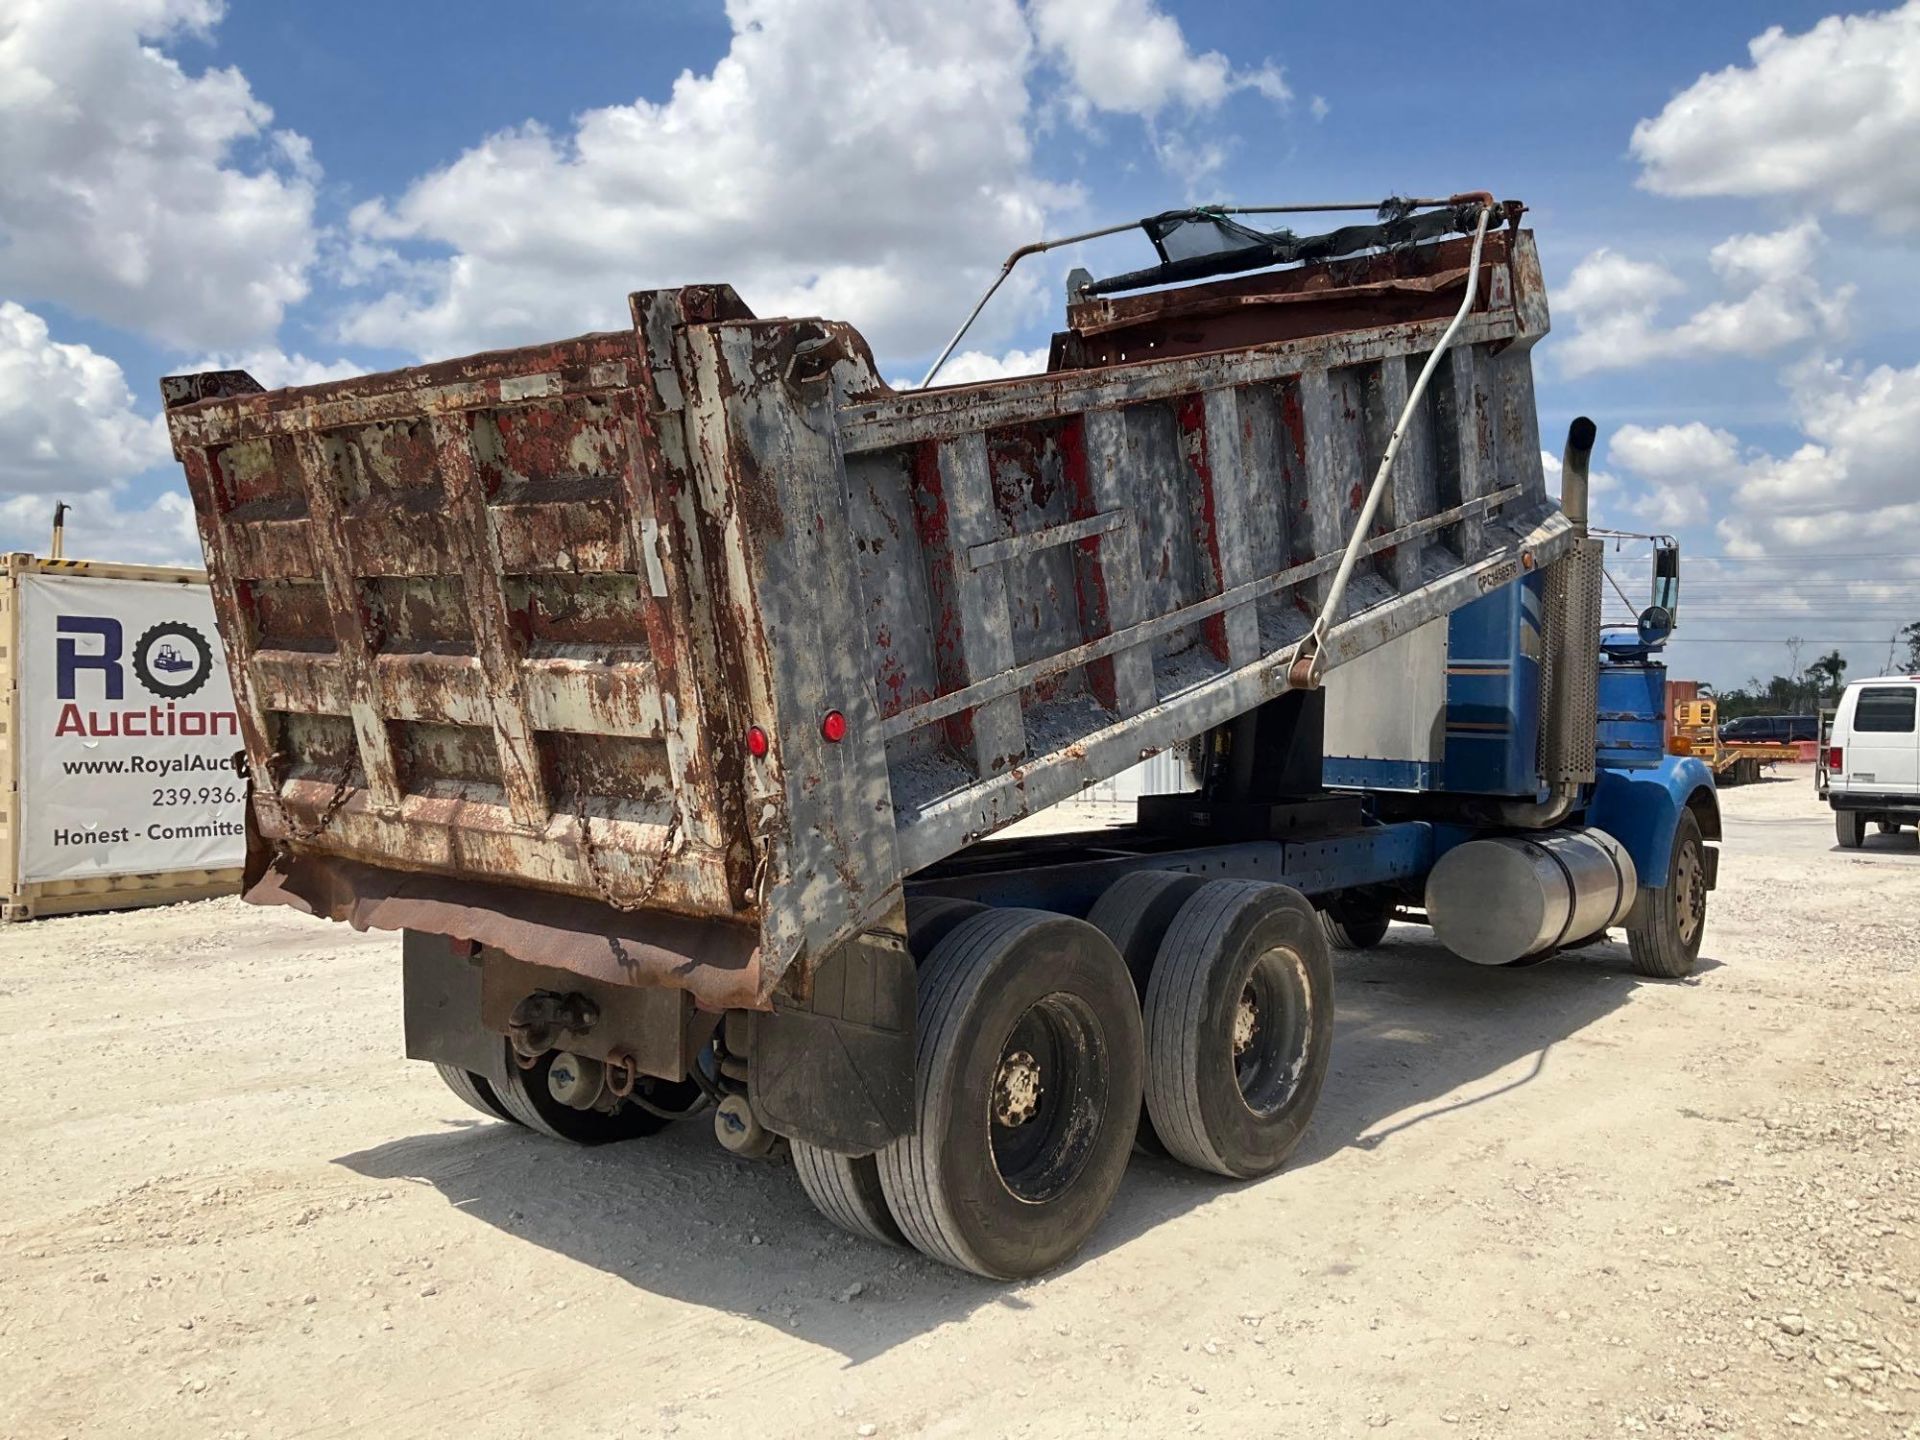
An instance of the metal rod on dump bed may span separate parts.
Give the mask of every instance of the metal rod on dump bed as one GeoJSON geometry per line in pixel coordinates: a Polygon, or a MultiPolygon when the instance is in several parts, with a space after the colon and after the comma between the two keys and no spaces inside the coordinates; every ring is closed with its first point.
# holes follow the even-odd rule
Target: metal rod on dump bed
{"type": "Polygon", "coordinates": [[[1137,227],[1140,222],[1134,221],[1065,237],[1034,242],[1013,251],[1004,262],[998,274],[940,353],[917,388],[927,388],[989,301],[1017,264],[1029,256],[1067,245],[1124,232],[1137,227]]]}
{"type": "MultiPolygon", "coordinates": [[[[1133,221],[1077,234],[1034,242],[1018,248],[1007,257],[997,275],[936,359],[917,388],[927,388],[1003,282],[1021,260],[1056,248],[1117,234],[1140,227],[1145,221],[1133,221]]],[[[1388,201],[1342,202],[1262,206],[1198,206],[1193,213],[1234,214],[1272,214],[1380,210],[1388,201]]],[[[1423,208],[1455,203],[1465,198],[1480,198],[1476,195],[1452,197],[1448,200],[1420,198],[1399,202],[1411,208],[1423,208]]],[[[1486,204],[1493,204],[1489,195],[1486,204]]]]}
{"type": "Polygon", "coordinates": [[[1318,681],[1325,637],[1343,600],[1344,593],[1372,527],[1392,467],[1413,416],[1440,361],[1475,303],[1483,243],[1496,202],[1488,192],[1453,197],[1455,201],[1476,200],[1482,202],[1469,261],[1466,291],[1460,307],[1423,366],[1392,433],[1325,600],[1311,630],[1299,641],[1288,669],[1289,684],[1308,689],[1318,681]]]}

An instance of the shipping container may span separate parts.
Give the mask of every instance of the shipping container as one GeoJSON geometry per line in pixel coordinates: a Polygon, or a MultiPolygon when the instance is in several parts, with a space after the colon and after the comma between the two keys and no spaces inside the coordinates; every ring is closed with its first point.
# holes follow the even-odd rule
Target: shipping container
{"type": "Polygon", "coordinates": [[[48,558],[17,552],[0,559],[0,623],[6,646],[0,658],[0,772],[5,776],[6,800],[0,819],[0,914],[7,920],[169,903],[235,893],[242,881],[244,782],[234,760],[241,744],[203,570],[48,558]]]}

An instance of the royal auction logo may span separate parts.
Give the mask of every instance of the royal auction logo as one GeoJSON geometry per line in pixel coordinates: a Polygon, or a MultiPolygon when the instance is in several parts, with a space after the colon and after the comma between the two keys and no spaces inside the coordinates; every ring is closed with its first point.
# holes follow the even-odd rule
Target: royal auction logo
{"type": "Polygon", "coordinates": [[[62,704],[55,735],[116,736],[153,736],[237,734],[236,712],[180,709],[173,704],[200,691],[213,674],[214,648],[199,628],[181,621],[165,621],[146,628],[128,652],[121,621],[106,616],[59,615],[56,622],[56,689],[62,704]],[[86,685],[103,703],[125,702],[127,670],[144,690],[168,703],[118,709],[83,708],[80,693],[83,675],[98,675],[86,685]]]}
{"type": "Polygon", "coordinates": [[[133,647],[131,664],[135,677],[150,691],[164,698],[178,700],[193,694],[203,686],[212,673],[212,650],[207,640],[197,628],[182,622],[164,622],[146,630],[133,647]]]}

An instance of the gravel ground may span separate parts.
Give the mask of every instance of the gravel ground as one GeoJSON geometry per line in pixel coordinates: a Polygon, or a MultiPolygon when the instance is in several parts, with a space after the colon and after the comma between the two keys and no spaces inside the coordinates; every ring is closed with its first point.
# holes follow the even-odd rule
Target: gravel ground
{"type": "Polygon", "coordinates": [[[813,1215],[785,1166],[730,1159],[699,1125],[611,1150],[579,1151],[477,1118],[401,1052],[398,941],[226,902],[23,925],[0,932],[0,1029],[16,1037],[0,1101],[0,1430],[10,1437],[405,1435],[1027,1435],[1920,1436],[1920,852],[1911,833],[1842,853],[1805,774],[1726,793],[1727,834],[1701,967],[1687,983],[1637,980],[1617,944],[1529,969],[1484,971],[1446,958],[1423,928],[1398,926],[1378,951],[1341,961],[1337,1054],[1311,1133],[1287,1172],[1235,1185],[1138,1158],[1111,1218],[1072,1267],[1039,1283],[995,1287],[844,1236],[813,1215]]]}

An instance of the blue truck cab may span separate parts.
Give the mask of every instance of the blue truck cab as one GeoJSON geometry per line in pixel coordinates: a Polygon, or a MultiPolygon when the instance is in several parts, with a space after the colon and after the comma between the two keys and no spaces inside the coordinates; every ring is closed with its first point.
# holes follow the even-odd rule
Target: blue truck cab
{"type": "Polygon", "coordinates": [[[1679,551],[1669,537],[1646,537],[1654,542],[1652,600],[1633,627],[1602,628],[1598,620],[1603,542],[1588,538],[1551,567],[1528,569],[1448,615],[1330,675],[1322,738],[1325,786],[1360,798],[1378,844],[1407,847],[1406,828],[1419,827],[1423,849],[1417,873],[1321,896],[1334,944],[1357,949],[1382,937],[1390,917],[1426,919],[1449,949],[1484,964],[1527,964],[1624,926],[1637,969],[1671,979],[1690,972],[1702,939],[1707,895],[1716,885],[1721,820],[1712,772],[1701,760],[1667,753],[1667,673],[1661,655],[1678,615],[1679,551]]]}

